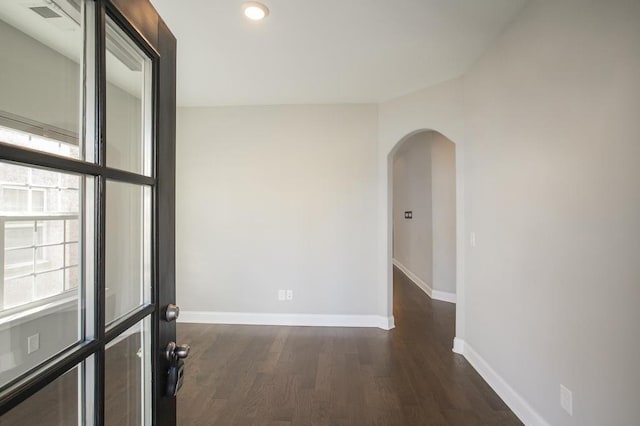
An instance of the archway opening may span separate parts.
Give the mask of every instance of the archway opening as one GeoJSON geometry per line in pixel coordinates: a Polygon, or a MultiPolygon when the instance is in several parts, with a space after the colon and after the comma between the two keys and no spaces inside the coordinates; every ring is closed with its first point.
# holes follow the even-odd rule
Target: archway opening
{"type": "MultiPolygon", "coordinates": [[[[457,219],[456,186],[456,144],[438,131],[423,129],[411,133],[400,140],[389,154],[389,225],[390,263],[394,264],[390,280],[390,296],[396,321],[402,321],[402,315],[397,304],[407,302],[405,293],[394,292],[394,282],[398,285],[398,280],[410,281],[431,299],[455,304],[457,300],[457,219]]],[[[449,307],[454,312],[456,307],[449,307]]]]}

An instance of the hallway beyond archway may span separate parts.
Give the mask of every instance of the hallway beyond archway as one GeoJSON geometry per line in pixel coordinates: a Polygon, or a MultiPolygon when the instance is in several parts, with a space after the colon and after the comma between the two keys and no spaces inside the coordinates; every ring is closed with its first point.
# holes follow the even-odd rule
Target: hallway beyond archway
{"type": "Polygon", "coordinates": [[[390,234],[390,262],[402,272],[432,299],[456,303],[457,299],[457,235],[458,217],[456,196],[457,192],[457,166],[456,162],[457,150],[455,143],[437,131],[423,130],[411,133],[401,140],[389,155],[389,225],[393,230],[390,234]]]}

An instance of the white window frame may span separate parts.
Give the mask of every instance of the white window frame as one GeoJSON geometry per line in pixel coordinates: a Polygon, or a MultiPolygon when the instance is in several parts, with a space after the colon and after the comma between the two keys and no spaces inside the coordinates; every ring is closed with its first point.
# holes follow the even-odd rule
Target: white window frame
{"type": "MultiPolygon", "coordinates": [[[[33,215],[25,216],[0,216],[0,323],[3,317],[39,306],[49,304],[57,300],[65,299],[77,293],[79,287],[67,288],[66,275],[71,268],[78,268],[78,276],[81,277],[81,267],[80,263],[76,264],[66,265],[66,247],[72,244],[78,244],[80,253],[81,247],[81,240],[67,240],[67,221],[80,219],[79,214],[54,214],[38,216],[33,215]],[[24,277],[32,276],[31,300],[26,303],[18,305],[5,309],[4,293],[5,289],[5,254],[7,249],[5,246],[5,231],[7,222],[25,222],[30,223],[37,227],[38,222],[53,221],[63,221],[63,238],[61,243],[51,243],[39,244],[34,240],[30,246],[11,248],[9,250],[30,248],[33,252],[33,270],[30,274],[25,274],[24,277]],[[35,279],[39,275],[60,270],[63,272],[62,287],[62,291],[56,294],[43,298],[35,299],[35,279]],[[63,253],[62,266],[48,270],[38,271],[36,263],[36,253],[38,248],[49,247],[53,246],[62,246],[63,253]]],[[[22,278],[19,276],[10,279],[17,279],[22,278]]]]}
{"type": "MultiPolygon", "coordinates": [[[[81,216],[77,213],[47,213],[48,206],[47,197],[47,189],[58,189],[57,205],[60,206],[62,189],[80,191],[81,188],[67,188],[62,185],[62,174],[55,186],[33,185],[32,169],[28,168],[27,184],[12,182],[0,182],[0,194],[4,201],[4,188],[18,189],[28,191],[28,207],[26,215],[15,212],[8,212],[0,213],[0,326],[6,322],[27,314],[31,315],[56,305],[77,299],[78,290],[82,284],[82,264],[66,266],[66,245],[77,243],[79,248],[79,253],[82,253],[82,236],[76,241],[67,241],[66,228],[66,220],[63,231],[63,258],[62,262],[63,278],[62,292],[45,298],[33,300],[35,293],[32,288],[32,301],[6,309],[4,307],[5,275],[5,222],[18,220],[33,221],[59,220],[63,218],[81,220],[81,216]],[[77,266],[79,280],[78,287],[67,289],[66,276],[67,270],[77,266]],[[43,211],[33,211],[33,191],[44,193],[43,211]]],[[[31,137],[42,138],[65,145],[79,147],[79,138],[77,133],[38,122],[0,110],[0,127],[6,130],[31,137]]],[[[38,245],[34,240],[32,244],[34,264],[33,275],[35,284],[35,276],[51,271],[36,272],[36,252],[38,245]]],[[[23,146],[22,142],[16,145],[23,146]]],[[[0,203],[0,212],[2,208],[0,203]]]]}
{"type": "MultiPolygon", "coordinates": [[[[0,187],[2,191],[2,201],[5,202],[5,192],[8,188],[9,190],[26,191],[27,193],[27,212],[40,213],[46,212],[47,208],[46,192],[45,188],[41,187],[34,187],[30,185],[17,185],[14,183],[2,183],[0,187]],[[33,192],[38,192],[43,194],[43,206],[42,210],[33,210],[33,192]]],[[[31,180],[31,171],[29,168],[29,180],[31,180]]]]}

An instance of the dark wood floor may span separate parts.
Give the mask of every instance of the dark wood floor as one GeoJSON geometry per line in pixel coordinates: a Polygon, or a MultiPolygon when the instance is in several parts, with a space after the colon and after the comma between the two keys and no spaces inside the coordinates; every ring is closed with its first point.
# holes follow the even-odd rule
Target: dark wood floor
{"type": "Polygon", "coordinates": [[[178,422],[179,426],[196,425],[400,425],[508,425],[521,423],[462,356],[454,354],[451,350],[454,333],[455,305],[443,302],[432,301],[396,269],[394,275],[394,292],[396,328],[389,332],[376,329],[178,324],[179,342],[192,343],[192,351],[186,365],[186,379],[178,400],[178,422]]]}

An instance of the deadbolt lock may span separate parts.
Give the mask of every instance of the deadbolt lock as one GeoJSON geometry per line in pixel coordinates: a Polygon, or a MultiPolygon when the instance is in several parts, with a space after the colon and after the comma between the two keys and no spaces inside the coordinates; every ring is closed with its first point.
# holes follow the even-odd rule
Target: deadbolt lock
{"type": "Polygon", "coordinates": [[[180,311],[179,307],[177,305],[173,304],[168,304],[166,310],[165,315],[165,319],[167,322],[171,322],[175,320],[179,317],[180,311]]]}

